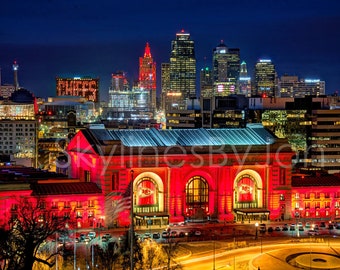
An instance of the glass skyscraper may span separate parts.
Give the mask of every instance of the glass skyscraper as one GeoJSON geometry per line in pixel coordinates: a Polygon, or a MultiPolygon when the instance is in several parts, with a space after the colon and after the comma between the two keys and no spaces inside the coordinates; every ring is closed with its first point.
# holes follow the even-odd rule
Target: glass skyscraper
{"type": "Polygon", "coordinates": [[[186,109],[187,103],[190,98],[196,98],[196,62],[194,45],[194,41],[190,39],[190,34],[182,30],[181,32],[176,34],[176,39],[171,42],[170,70],[170,90],[167,94],[167,104],[173,109],[186,109]]]}
{"type": "Polygon", "coordinates": [[[240,50],[237,48],[232,48],[228,49],[228,47],[222,41],[217,47],[213,49],[213,76],[214,92],[214,96],[226,96],[231,94],[235,94],[237,91],[236,87],[240,72],[240,50]]]}
{"type": "Polygon", "coordinates": [[[277,89],[276,80],[276,74],[275,67],[271,60],[269,59],[259,59],[255,66],[254,87],[253,91],[253,95],[258,95],[264,97],[269,97],[276,96],[276,87],[277,89]]]}

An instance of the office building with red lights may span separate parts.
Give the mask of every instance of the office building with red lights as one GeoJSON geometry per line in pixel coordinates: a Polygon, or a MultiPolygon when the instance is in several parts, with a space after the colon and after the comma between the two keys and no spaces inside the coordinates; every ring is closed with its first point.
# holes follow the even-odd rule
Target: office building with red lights
{"type": "Polygon", "coordinates": [[[148,91],[151,101],[151,110],[155,112],[156,106],[156,62],[154,62],[152,56],[150,48],[149,43],[146,43],[146,44],[143,57],[139,57],[139,88],[141,88],[148,91]]]}
{"type": "Polygon", "coordinates": [[[72,96],[85,97],[89,101],[95,102],[95,103],[99,102],[99,78],[84,77],[80,77],[66,78],[56,77],[56,96],[72,96]]]}

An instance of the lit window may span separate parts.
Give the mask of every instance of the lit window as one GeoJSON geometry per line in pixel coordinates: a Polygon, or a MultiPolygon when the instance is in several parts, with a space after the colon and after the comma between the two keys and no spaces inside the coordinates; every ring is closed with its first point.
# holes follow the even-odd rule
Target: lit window
{"type": "Polygon", "coordinates": [[[191,178],[188,183],[186,189],[186,202],[190,209],[204,209],[206,212],[208,209],[208,197],[209,189],[208,184],[205,179],[199,176],[194,176],[196,177],[191,178]]]}

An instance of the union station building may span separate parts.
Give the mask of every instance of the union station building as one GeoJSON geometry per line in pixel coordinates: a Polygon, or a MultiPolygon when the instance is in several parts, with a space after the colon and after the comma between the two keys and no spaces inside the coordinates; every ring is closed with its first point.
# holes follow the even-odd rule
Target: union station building
{"type": "Polygon", "coordinates": [[[242,222],[291,219],[296,213],[292,206],[291,170],[293,153],[287,141],[276,138],[260,125],[250,124],[246,128],[224,129],[142,130],[109,130],[97,125],[79,131],[70,142],[67,149],[70,163],[69,176],[84,182],[94,182],[102,191],[104,208],[100,215],[105,217],[105,226],[127,226],[130,222],[130,204],[126,204],[133,198],[133,212],[136,226],[149,224],[160,225],[185,221],[197,221],[216,220],[227,222],[242,222]]]}
{"type": "Polygon", "coordinates": [[[286,141],[275,137],[260,125],[249,124],[246,128],[225,129],[141,130],[109,130],[100,125],[93,125],[76,133],[67,148],[68,162],[56,165],[63,170],[68,171],[68,175],[14,165],[0,165],[0,226],[11,226],[11,222],[19,213],[21,207],[17,203],[17,198],[29,198],[38,202],[42,221],[45,215],[60,216],[70,219],[72,225],[81,228],[128,226],[131,220],[131,204],[133,208],[134,223],[138,226],[155,225],[161,226],[184,221],[199,222],[213,220],[221,222],[262,222],[279,220],[324,221],[340,219],[340,175],[304,174],[292,173],[292,158],[295,154],[286,141]]]}

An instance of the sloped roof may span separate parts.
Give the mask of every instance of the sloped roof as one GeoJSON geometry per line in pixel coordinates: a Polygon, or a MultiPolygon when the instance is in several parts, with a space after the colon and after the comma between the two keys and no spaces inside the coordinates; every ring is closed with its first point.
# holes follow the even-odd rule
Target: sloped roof
{"type": "Polygon", "coordinates": [[[97,183],[89,182],[78,182],[74,183],[46,183],[40,184],[42,183],[33,184],[31,185],[32,191],[32,195],[38,196],[55,195],[60,195],[79,194],[77,195],[84,194],[99,194],[102,192],[100,188],[95,184],[97,183]]]}
{"type": "Polygon", "coordinates": [[[92,129],[90,131],[97,140],[102,142],[112,140],[117,141],[121,141],[124,146],[131,147],[173,146],[208,146],[231,145],[267,145],[275,142],[275,137],[261,125],[249,125],[245,128],[206,129],[178,129],[170,130],[144,129],[132,130],[128,129],[124,130],[92,129]]]}

